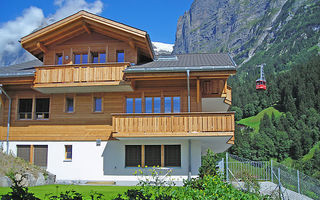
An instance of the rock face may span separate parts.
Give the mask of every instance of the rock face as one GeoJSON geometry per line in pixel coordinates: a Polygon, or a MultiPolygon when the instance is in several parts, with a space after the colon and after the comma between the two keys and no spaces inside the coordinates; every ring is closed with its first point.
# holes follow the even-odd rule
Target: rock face
{"type": "MultiPolygon", "coordinates": [[[[32,174],[31,173],[17,174],[15,175],[15,179],[17,180],[21,180],[20,184],[27,187],[34,186],[44,185],[49,184],[55,184],[56,180],[56,176],[50,173],[49,173],[45,175],[39,172],[36,177],[32,174]]],[[[6,176],[2,176],[1,178],[0,176],[0,187],[10,187],[12,184],[12,180],[6,176]]]]}
{"type": "Polygon", "coordinates": [[[279,12],[287,0],[211,0],[195,0],[191,6],[190,10],[184,13],[184,15],[179,18],[177,26],[175,46],[173,52],[176,53],[189,53],[212,52],[229,52],[233,55],[237,54],[244,50],[249,40],[252,45],[264,36],[264,34],[275,19],[274,18],[279,12]]]}

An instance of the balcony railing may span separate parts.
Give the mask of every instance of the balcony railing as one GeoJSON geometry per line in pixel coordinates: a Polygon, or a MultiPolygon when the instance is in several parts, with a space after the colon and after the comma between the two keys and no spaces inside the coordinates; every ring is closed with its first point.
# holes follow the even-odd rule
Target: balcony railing
{"type": "Polygon", "coordinates": [[[160,137],[173,136],[225,136],[223,135],[234,136],[234,112],[228,112],[226,113],[164,113],[158,114],[154,113],[134,114],[113,114],[113,127],[114,137],[149,137],[156,136],[160,137]]]}
{"type": "Polygon", "coordinates": [[[123,80],[123,71],[130,63],[105,63],[101,64],[95,63],[87,63],[89,64],[73,65],[64,65],[44,66],[36,67],[35,80],[34,82],[35,86],[42,84],[77,83],[87,83],[115,81],[119,81],[123,80]]]}

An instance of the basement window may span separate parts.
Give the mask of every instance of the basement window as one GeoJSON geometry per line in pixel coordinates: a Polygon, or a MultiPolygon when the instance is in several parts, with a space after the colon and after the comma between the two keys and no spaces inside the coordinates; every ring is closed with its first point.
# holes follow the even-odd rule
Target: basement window
{"type": "Polygon", "coordinates": [[[36,105],[35,118],[38,119],[49,119],[49,112],[50,102],[50,98],[36,98],[36,105]]]}
{"type": "Polygon", "coordinates": [[[34,100],[30,99],[19,99],[19,106],[18,115],[18,119],[32,119],[32,101],[34,100]]]}
{"type": "Polygon", "coordinates": [[[72,145],[65,145],[65,160],[72,160],[72,145]]]}

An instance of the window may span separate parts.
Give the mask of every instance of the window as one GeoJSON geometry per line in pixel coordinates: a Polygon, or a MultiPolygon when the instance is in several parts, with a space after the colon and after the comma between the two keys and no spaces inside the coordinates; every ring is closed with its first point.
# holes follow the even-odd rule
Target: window
{"type": "Polygon", "coordinates": [[[66,105],[65,112],[70,113],[74,112],[74,98],[68,97],[66,99],[66,105]]]}
{"type": "Polygon", "coordinates": [[[38,166],[43,167],[47,167],[48,150],[48,145],[34,145],[34,149],[33,152],[34,154],[33,159],[33,163],[38,166]]]}
{"type": "Polygon", "coordinates": [[[84,64],[88,63],[88,54],[74,54],[74,64],[84,64]]]}
{"type": "Polygon", "coordinates": [[[161,98],[159,97],[154,97],[154,113],[161,113],[161,98]]]}
{"type": "Polygon", "coordinates": [[[151,97],[146,97],[145,100],[145,113],[152,113],[153,111],[153,98],[151,97]]]}
{"type": "Polygon", "coordinates": [[[173,98],[169,97],[165,97],[164,100],[164,112],[167,113],[171,113],[171,99],[173,98]]]}
{"type": "Polygon", "coordinates": [[[168,167],[180,167],[181,165],[181,145],[166,145],[164,146],[164,150],[165,166],[168,167]]]}
{"type": "Polygon", "coordinates": [[[99,53],[99,63],[106,63],[106,53],[99,53]]]}
{"type": "Polygon", "coordinates": [[[18,115],[18,119],[32,119],[32,101],[34,100],[30,99],[19,99],[18,115]]]}
{"type": "Polygon", "coordinates": [[[72,160],[72,145],[65,145],[65,160],[72,160]]]}
{"type": "Polygon", "coordinates": [[[141,165],[141,145],[126,145],[125,148],[125,166],[128,167],[136,167],[140,165],[141,165]]]}
{"type": "Polygon", "coordinates": [[[94,97],[94,112],[102,112],[102,98],[100,97],[94,97]]]}
{"type": "Polygon", "coordinates": [[[30,162],[30,145],[17,145],[17,157],[19,157],[23,159],[28,162],[30,162]]]}
{"type": "Polygon", "coordinates": [[[56,57],[57,60],[56,61],[57,65],[62,65],[63,63],[63,58],[62,54],[57,54],[56,57]]]}
{"type": "Polygon", "coordinates": [[[97,52],[93,52],[91,53],[92,59],[92,63],[99,63],[99,54],[97,52]]]}
{"type": "Polygon", "coordinates": [[[38,98],[36,99],[36,103],[35,118],[38,119],[47,119],[49,118],[49,114],[50,100],[49,98],[38,98]]]}
{"type": "Polygon", "coordinates": [[[126,113],[142,113],[142,99],[140,98],[126,98],[126,113]]]}
{"type": "Polygon", "coordinates": [[[179,113],[180,111],[180,97],[165,97],[164,100],[164,107],[165,105],[164,109],[165,113],[170,113],[174,112],[175,113],[179,113]]]}
{"type": "Polygon", "coordinates": [[[123,50],[119,50],[116,52],[117,56],[117,62],[124,62],[124,51],[123,50]]]}
{"type": "Polygon", "coordinates": [[[173,112],[175,113],[179,113],[180,111],[180,97],[173,97],[173,112]]]}
{"type": "Polygon", "coordinates": [[[160,113],[161,111],[161,98],[159,97],[146,97],[145,100],[145,113],[160,113]]]}
{"type": "Polygon", "coordinates": [[[145,165],[148,166],[161,166],[161,145],[145,145],[145,165]]]}

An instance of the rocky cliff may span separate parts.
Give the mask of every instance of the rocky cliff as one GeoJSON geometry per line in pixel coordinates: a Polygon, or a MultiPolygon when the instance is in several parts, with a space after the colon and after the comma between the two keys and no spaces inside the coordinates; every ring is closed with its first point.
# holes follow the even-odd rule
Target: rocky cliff
{"type": "Polygon", "coordinates": [[[230,52],[233,57],[237,56],[238,61],[245,62],[254,55],[255,51],[261,44],[265,45],[265,41],[273,37],[276,37],[281,28],[293,18],[297,10],[302,7],[311,4],[319,4],[318,0],[230,0],[195,0],[191,6],[190,10],[186,12],[179,18],[177,26],[175,46],[173,52],[178,53],[209,52],[230,52]],[[288,16],[283,18],[283,13],[288,16]],[[283,12],[283,7],[286,10],[283,12]],[[282,21],[279,21],[280,16],[282,21]]]}

